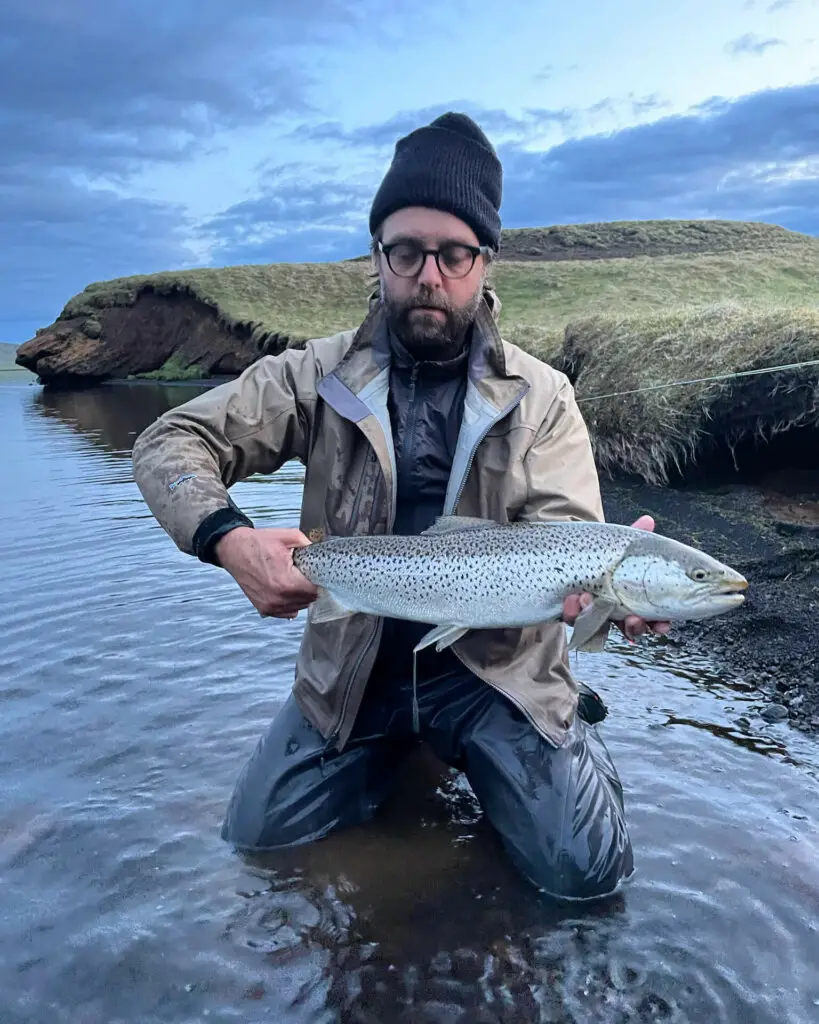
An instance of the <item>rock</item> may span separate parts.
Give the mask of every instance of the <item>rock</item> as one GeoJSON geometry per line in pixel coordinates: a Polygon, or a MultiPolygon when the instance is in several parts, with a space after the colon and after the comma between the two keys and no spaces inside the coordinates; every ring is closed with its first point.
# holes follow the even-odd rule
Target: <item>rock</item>
{"type": "Polygon", "coordinates": [[[762,718],[769,722],[773,722],[785,720],[789,717],[789,712],[788,708],[781,704],[776,703],[772,703],[765,706],[760,713],[762,718]]]}
{"type": "Polygon", "coordinates": [[[49,328],[39,330],[33,338],[18,347],[16,362],[39,376],[42,382],[71,385],[117,378],[160,370],[170,359],[181,368],[198,367],[203,378],[213,375],[236,375],[260,357],[260,352],[248,329],[226,327],[219,319],[216,310],[187,292],[180,291],[165,295],[147,289],[140,293],[132,305],[100,309],[92,318],[86,315],[57,321],[49,328]]]}

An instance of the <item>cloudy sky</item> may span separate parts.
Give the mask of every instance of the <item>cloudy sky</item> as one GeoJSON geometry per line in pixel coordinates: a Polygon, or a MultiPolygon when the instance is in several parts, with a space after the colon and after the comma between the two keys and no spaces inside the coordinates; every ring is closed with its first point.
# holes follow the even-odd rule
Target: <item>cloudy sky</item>
{"type": "Polygon", "coordinates": [[[476,118],[496,145],[505,167],[503,218],[506,227],[632,218],[715,217],[765,220],[819,235],[819,0],[490,0],[301,0],[2,0],[0,18],[0,339],[19,343],[55,318],[66,301],[91,281],[170,268],[254,262],[326,260],[358,255],[365,250],[368,206],[399,136],[447,109],[464,110],[476,118]]]}

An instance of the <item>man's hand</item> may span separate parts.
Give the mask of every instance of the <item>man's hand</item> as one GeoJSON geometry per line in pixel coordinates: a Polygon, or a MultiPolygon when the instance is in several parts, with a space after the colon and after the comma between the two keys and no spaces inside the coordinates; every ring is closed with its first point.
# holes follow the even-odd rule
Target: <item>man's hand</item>
{"type": "MultiPolygon", "coordinates": [[[[664,621],[649,622],[635,615],[630,615],[622,622],[614,623],[629,641],[633,641],[636,637],[648,632],[659,634],[667,634],[671,627],[671,623],[664,621]]],[[[564,600],[564,612],[563,619],[568,625],[572,625],[582,610],[592,604],[593,596],[587,593],[570,595],[564,600]]],[[[645,515],[632,524],[634,528],[652,531],[655,525],[652,517],[645,515]]]]}
{"type": "Polygon", "coordinates": [[[237,527],[226,534],[216,543],[215,552],[219,564],[232,575],[258,612],[263,616],[294,619],[299,611],[309,606],[317,597],[317,589],[294,566],[292,560],[292,548],[309,545],[309,540],[299,529],[237,527]]]}

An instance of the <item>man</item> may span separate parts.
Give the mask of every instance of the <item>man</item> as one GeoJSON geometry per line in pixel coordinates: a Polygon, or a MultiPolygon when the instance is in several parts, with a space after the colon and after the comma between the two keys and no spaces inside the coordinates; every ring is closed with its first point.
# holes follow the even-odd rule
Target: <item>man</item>
{"type": "MultiPolygon", "coordinates": [[[[501,165],[488,139],[468,117],[450,112],[401,139],[371,208],[370,224],[380,288],[363,325],[253,363],[240,377],[164,414],[137,439],[133,455],[135,478],[152,512],[180,549],[226,569],[262,615],[290,619],[313,603],[317,590],[293,567],[292,552],[315,529],[330,535],[421,532],[443,512],[509,520],[603,519],[602,504],[588,436],[567,378],[501,339],[495,322],[500,306],[486,282],[487,267],[500,242],[501,165]],[[306,466],[300,529],[257,529],[232,501],[226,488],[255,472],[269,474],[293,458],[306,466]]],[[[237,782],[221,834],[241,850],[274,849],[310,841],[370,817],[384,800],[409,752],[424,739],[444,762],[462,768],[513,863],[533,884],[558,897],[581,899],[610,894],[634,870],[619,779],[594,724],[602,704],[588,688],[580,695],[569,670],[562,622],[521,629],[473,631],[440,654],[430,647],[418,656],[416,690],[412,686],[412,647],[430,626],[361,615],[330,622],[313,622],[308,612],[292,693],[260,741],[237,782]]],[[[585,601],[567,599],[564,620],[571,624],[585,601]]],[[[621,625],[631,636],[652,627],[636,618],[621,625]]]]}

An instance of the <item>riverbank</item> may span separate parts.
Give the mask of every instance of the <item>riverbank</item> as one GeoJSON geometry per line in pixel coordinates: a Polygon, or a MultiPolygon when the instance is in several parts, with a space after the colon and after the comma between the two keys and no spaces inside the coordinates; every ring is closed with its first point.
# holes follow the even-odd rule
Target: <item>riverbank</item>
{"type": "MultiPolygon", "coordinates": [[[[657,531],[698,547],[745,573],[751,584],[745,605],[738,611],[706,622],[680,624],[667,638],[638,641],[671,644],[683,651],[704,652],[726,675],[758,692],[760,699],[749,707],[767,721],[785,721],[805,732],[819,735],[819,644],[816,631],[819,618],[819,472],[791,471],[766,473],[753,482],[729,482],[718,485],[660,488],[635,480],[601,480],[606,518],[628,524],[645,512],[654,516],[657,531]]],[[[740,727],[752,725],[747,706],[737,723],[740,727]]]]}

